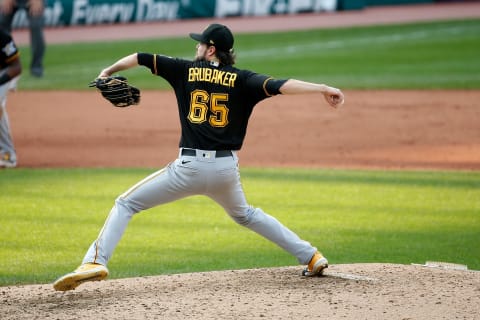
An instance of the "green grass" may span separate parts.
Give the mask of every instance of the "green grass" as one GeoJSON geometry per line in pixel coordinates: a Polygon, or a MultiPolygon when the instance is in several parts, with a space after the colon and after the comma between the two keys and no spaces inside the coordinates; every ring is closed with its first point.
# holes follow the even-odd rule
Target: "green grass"
{"type": "MultiPolygon", "coordinates": [[[[434,22],[380,26],[313,30],[290,32],[247,34],[238,34],[236,38],[237,66],[281,78],[295,77],[304,80],[328,83],[341,88],[420,89],[480,89],[480,60],[477,55],[480,50],[480,19],[461,21],[434,22]]],[[[123,56],[135,52],[149,52],[187,58],[193,58],[195,42],[186,35],[180,38],[73,44],[49,44],[45,58],[46,74],[42,80],[32,78],[26,71],[19,86],[24,89],[46,89],[50,90],[73,89],[88,90],[87,84],[104,68],[123,56]]],[[[142,89],[166,89],[170,86],[161,78],[153,79],[148,69],[137,68],[123,73],[136,85],[142,89]]],[[[23,63],[27,71],[30,55],[29,46],[21,47],[23,63]]]]}
{"type": "MultiPolygon", "coordinates": [[[[262,169],[246,168],[241,170],[244,188],[250,203],[262,208],[323,251],[333,264],[378,262],[391,263],[423,263],[428,260],[467,264],[470,269],[480,269],[480,249],[478,242],[480,231],[480,172],[360,171],[290,169],[262,169]]],[[[30,169],[0,170],[0,285],[27,283],[48,283],[78,265],[90,244],[96,237],[116,197],[153,170],[145,169],[30,169]]],[[[197,196],[154,208],[141,213],[133,218],[109,265],[112,278],[200,271],[296,265],[296,259],[257,235],[235,224],[216,203],[206,198],[197,196]]]]}
{"type": "MultiPolygon", "coordinates": [[[[433,260],[467,264],[470,269],[480,270],[480,172],[362,171],[284,169],[280,170],[244,168],[242,172],[244,186],[249,202],[271,214],[323,251],[333,264],[362,262],[417,263],[433,260]]],[[[472,20],[302,31],[285,33],[239,34],[236,39],[238,66],[280,78],[289,77],[328,83],[343,88],[378,89],[480,89],[480,40],[480,20],[472,20]]],[[[27,283],[47,283],[76,267],[100,230],[116,196],[151,172],[147,169],[18,169],[0,171],[0,285],[27,283]]],[[[109,264],[112,278],[184,272],[296,265],[295,259],[274,245],[234,223],[217,204],[203,197],[193,197],[148,210],[134,217],[109,264]]],[[[43,79],[34,79],[25,71],[19,84],[21,90],[89,90],[87,85],[102,69],[123,56],[137,51],[152,52],[187,58],[193,57],[195,43],[186,36],[181,38],[101,43],[48,45],[45,63],[46,73],[43,79]]],[[[147,69],[138,68],[124,73],[140,89],[168,89],[167,83],[160,78],[154,80],[147,69]]],[[[30,53],[28,46],[21,48],[23,65],[27,71],[30,53]]]]}

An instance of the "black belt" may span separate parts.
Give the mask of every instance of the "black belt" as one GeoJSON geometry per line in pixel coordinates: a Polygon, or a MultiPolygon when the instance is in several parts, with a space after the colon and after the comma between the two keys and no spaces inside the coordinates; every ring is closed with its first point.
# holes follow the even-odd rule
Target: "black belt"
{"type": "MultiPolygon", "coordinates": [[[[214,153],[216,154],[216,158],[227,157],[233,156],[232,151],[228,150],[218,150],[214,153]]],[[[188,156],[196,156],[196,154],[197,154],[195,149],[192,149],[182,148],[181,155],[188,156]]]]}

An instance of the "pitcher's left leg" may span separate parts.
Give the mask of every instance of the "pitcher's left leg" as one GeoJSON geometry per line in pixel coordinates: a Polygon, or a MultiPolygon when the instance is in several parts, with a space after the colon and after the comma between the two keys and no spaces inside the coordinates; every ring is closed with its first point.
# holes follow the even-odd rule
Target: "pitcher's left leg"
{"type": "Polygon", "coordinates": [[[300,264],[308,264],[318,250],[308,242],[299,238],[299,236],[285,226],[275,218],[267,214],[261,208],[254,208],[247,203],[243,189],[240,180],[238,169],[231,172],[229,176],[222,175],[222,178],[226,183],[219,182],[216,190],[211,190],[207,195],[222,206],[235,222],[250,229],[276,244],[297,258],[300,264]]]}

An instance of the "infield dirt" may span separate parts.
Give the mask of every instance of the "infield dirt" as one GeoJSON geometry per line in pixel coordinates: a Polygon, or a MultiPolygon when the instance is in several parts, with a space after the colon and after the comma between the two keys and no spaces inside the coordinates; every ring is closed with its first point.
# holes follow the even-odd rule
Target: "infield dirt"
{"type": "MultiPolygon", "coordinates": [[[[239,153],[241,166],[408,169],[441,169],[480,170],[480,91],[457,91],[345,91],[346,103],[340,110],[330,109],[321,97],[308,95],[275,97],[262,102],[255,108],[244,145],[239,153]]],[[[143,91],[141,105],[129,108],[114,108],[96,92],[55,92],[21,91],[9,95],[9,110],[20,167],[142,167],[161,168],[177,156],[180,128],[174,95],[170,92],[143,91]]]]}

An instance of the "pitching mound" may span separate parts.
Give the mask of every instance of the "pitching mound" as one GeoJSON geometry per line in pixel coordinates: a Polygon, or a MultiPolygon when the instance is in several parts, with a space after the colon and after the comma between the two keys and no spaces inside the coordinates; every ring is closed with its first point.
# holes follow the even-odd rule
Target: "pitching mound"
{"type": "Polygon", "coordinates": [[[224,271],[156,276],[87,283],[70,292],[55,292],[50,284],[2,288],[2,319],[83,319],[87,318],[104,319],[297,319],[315,318],[334,319],[475,319],[480,313],[480,272],[439,267],[385,264],[353,264],[349,265],[331,265],[322,278],[307,278],[300,276],[301,268],[297,267],[224,271]]]}

